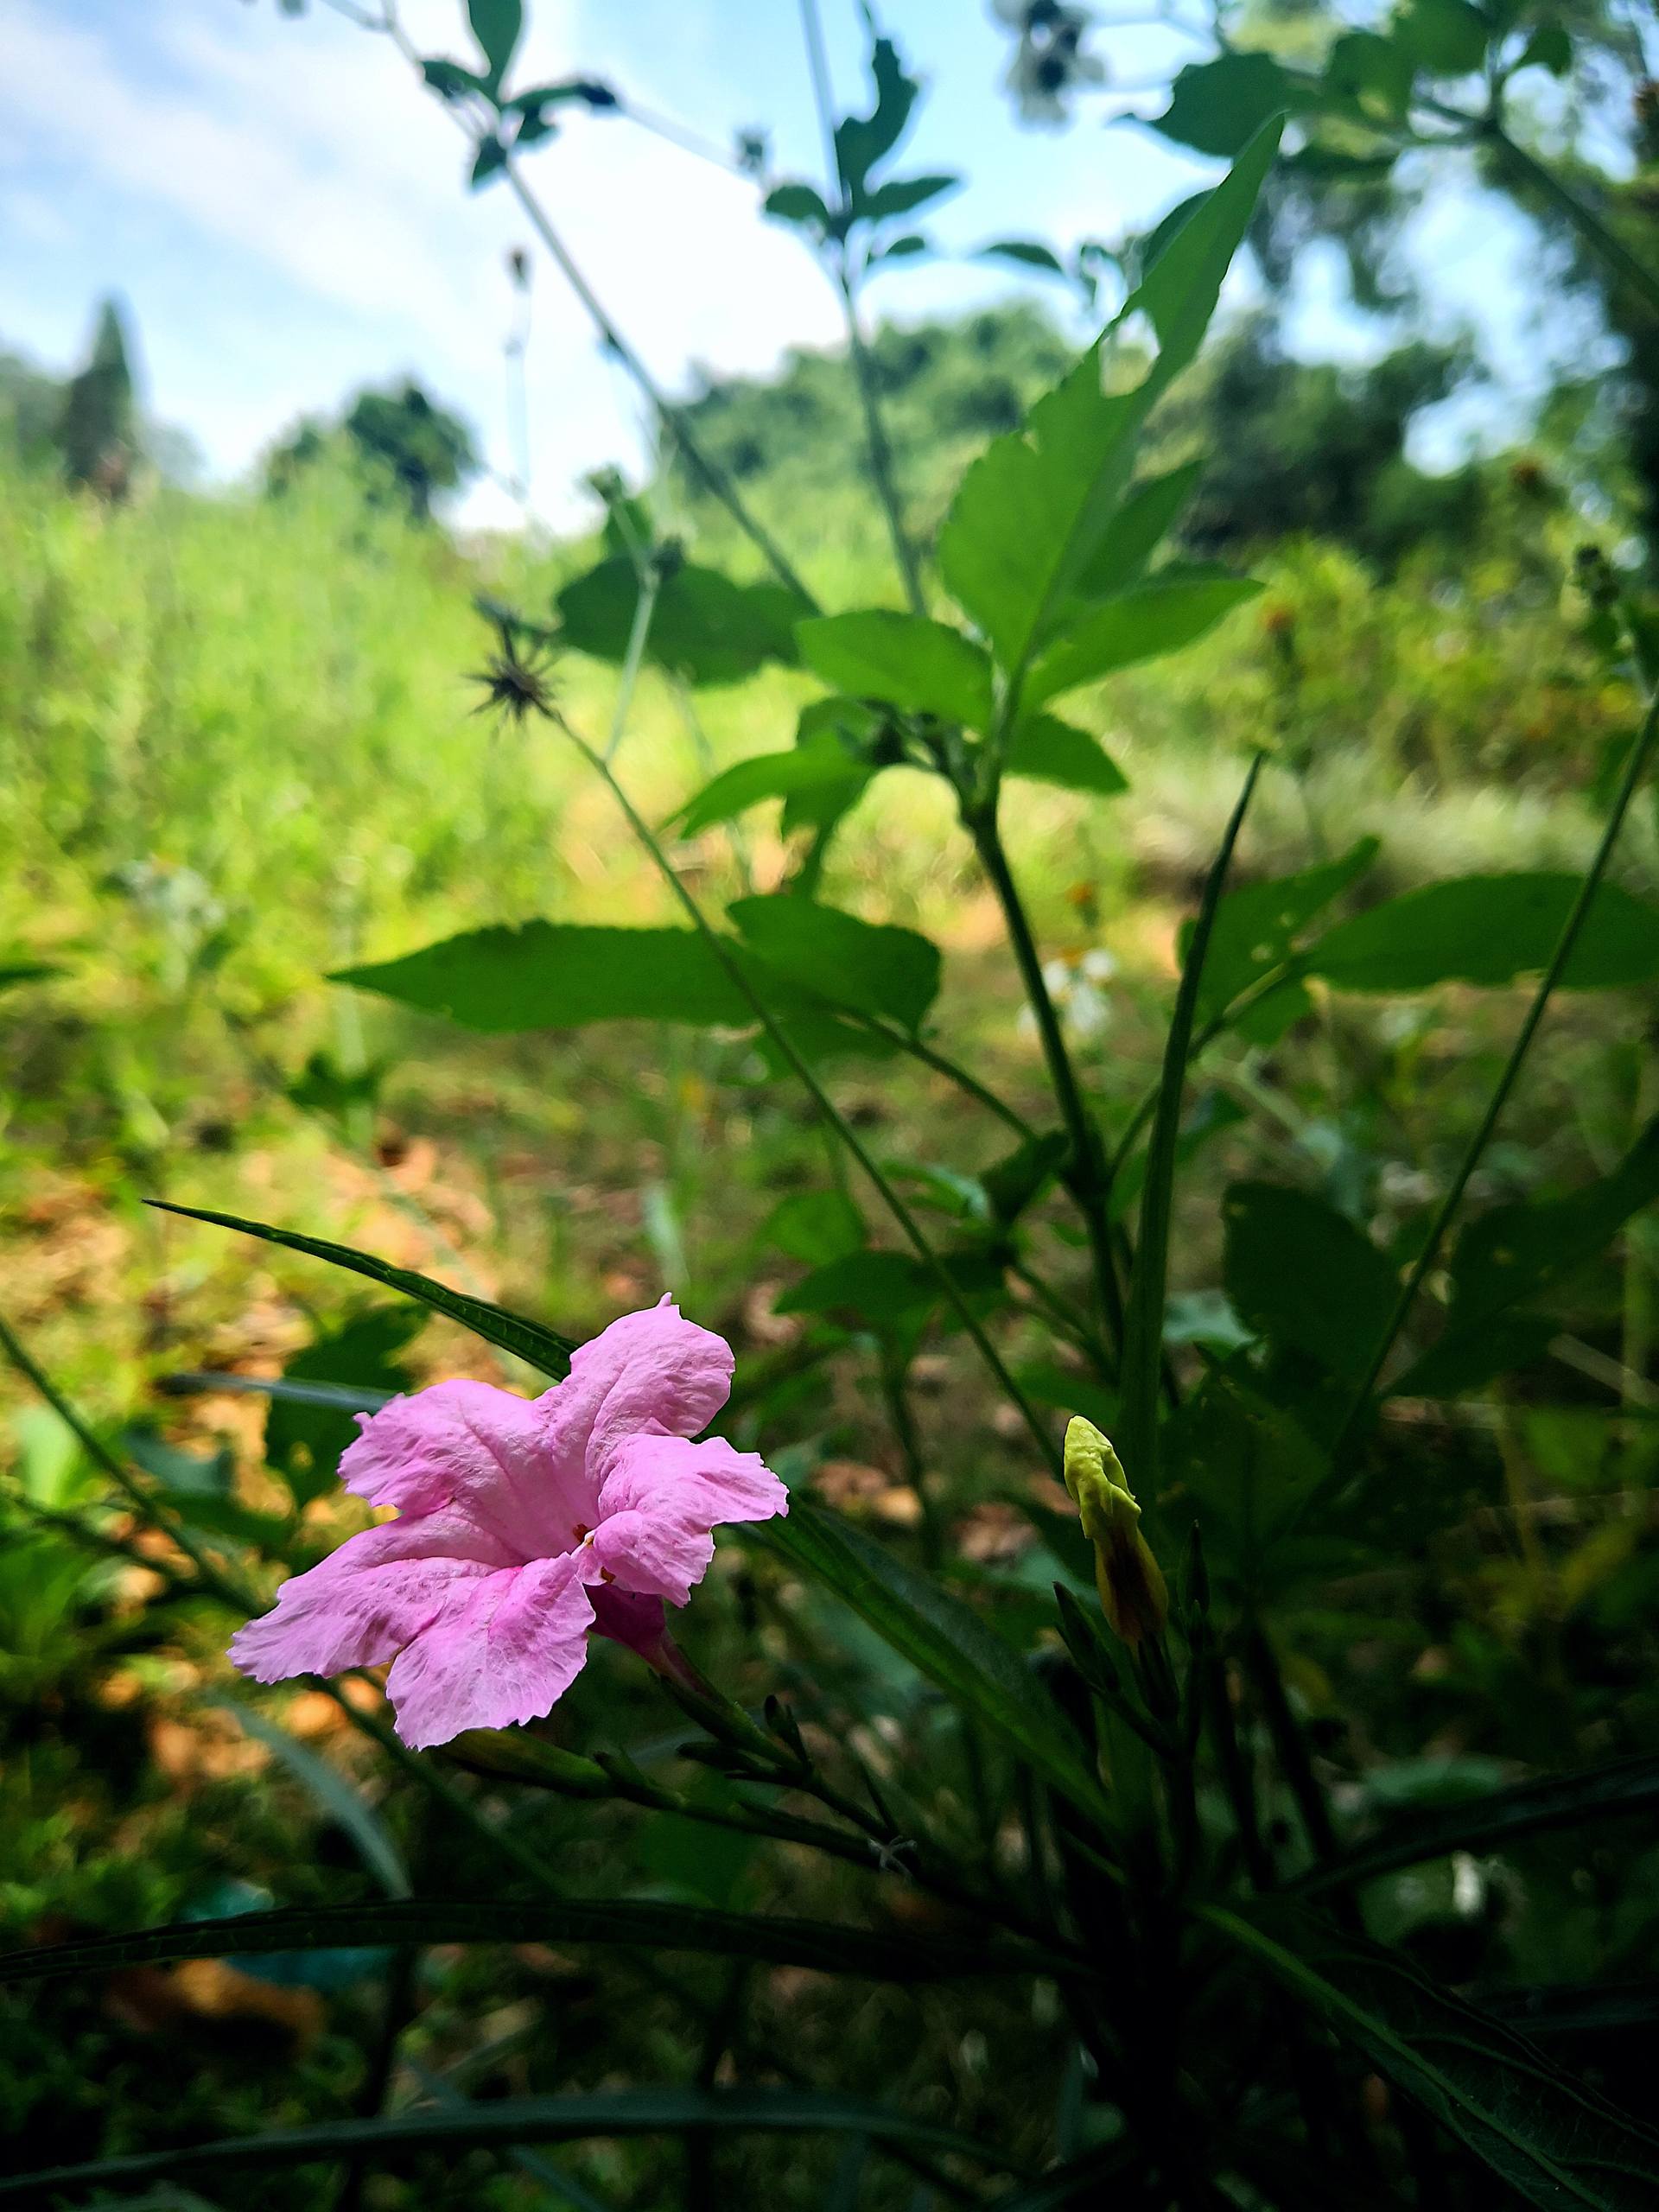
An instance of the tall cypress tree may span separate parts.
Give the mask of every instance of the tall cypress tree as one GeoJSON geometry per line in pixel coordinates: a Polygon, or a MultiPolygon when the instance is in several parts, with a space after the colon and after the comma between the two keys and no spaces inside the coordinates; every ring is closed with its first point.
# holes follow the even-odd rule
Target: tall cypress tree
{"type": "Polygon", "coordinates": [[[88,365],[67,385],[58,439],[67,478],[114,504],[130,496],[137,454],[133,385],[126,333],[119,305],[114,298],[105,298],[100,305],[88,365]]]}

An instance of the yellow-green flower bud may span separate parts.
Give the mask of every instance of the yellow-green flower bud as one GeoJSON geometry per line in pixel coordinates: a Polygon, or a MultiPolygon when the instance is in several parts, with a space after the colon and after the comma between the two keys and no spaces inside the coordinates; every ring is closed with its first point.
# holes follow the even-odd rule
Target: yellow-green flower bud
{"type": "Polygon", "coordinates": [[[1140,1527],[1141,1510],[1110,1441],[1095,1425],[1080,1416],[1070,1421],[1065,1440],[1064,1475],[1066,1486],[1077,1503],[1083,1529],[1095,1548],[1096,1585],[1107,1623],[1122,1640],[1133,1648],[1145,1634],[1161,1631],[1168,1614],[1166,1581],[1140,1527]]]}

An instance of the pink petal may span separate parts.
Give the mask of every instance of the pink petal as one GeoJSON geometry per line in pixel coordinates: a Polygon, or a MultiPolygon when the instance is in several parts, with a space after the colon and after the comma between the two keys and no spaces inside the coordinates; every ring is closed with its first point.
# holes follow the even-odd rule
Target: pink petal
{"type": "Polygon", "coordinates": [[[664,1604],[660,1598],[637,1595],[613,1586],[601,1584],[588,1586],[595,1632],[624,1644],[655,1664],[668,1638],[664,1604]]]}
{"type": "Polygon", "coordinates": [[[578,1459],[548,1452],[543,1405],[478,1382],[454,1379],[396,1400],[365,1421],[361,1435],[341,1457],[340,1472],[347,1488],[378,1504],[395,1506],[409,1516],[422,1516],[446,1506],[502,1550],[499,1563],[558,1554],[569,1549],[596,1517],[596,1492],[578,1459]]]}
{"type": "Polygon", "coordinates": [[[562,1463],[581,1459],[601,1471],[619,1440],[637,1431],[689,1436],[704,1428],[728,1399],[734,1364],[732,1351],[723,1338],[684,1319],[667,1297],[658,1306],[622,1316],[574,1353],[570,1376],[538,1401],[548,1445],[562,1463]]]}
{"type": "Polygon", "coordinates": [[[391,1669],[386,1686],[396,1709],[397,1733],[416,1750],[447,1742],[466,1729],[502,1727],[544,1716],[582,1669],[594,1611],[573,1558],[560,1556],[493,1573],[467,1586],[458,1583],[442,1610],[404,1650],[391,1669]]]}
{"type": "Polygon", "coordinates": [[[595,1532],[588,1555],[592,1564],[585,1571],[607,1574],[626,1593],[653,1595],[680,1605],[686,1603],[695,1585],[701,1581],[713,1559],[715,1546],[710,1532],[685,1519],[653,1512],[628,1510],[607,1517],[595,1532]]]}
{"type": "Polygon", "coordinates": [[[418,1526],[395,1522],[354,1535],[318,1566],[284,1582],[273,1611],[245,1625],[232,1639],[229,1653],[237,1667],[257,1681],[270,1682],[308,1673],[328,1675],[348,1667],[376,1665],[391,1658],[438,1618],[457,1591],[467,1591],[494,1572],[494,1563],[454,1556],[441,1532],[433,1532],[426,1547],[410,1541],[418,1526]]]}
{"type": "Polygon", "coordinates": [[[694,1444],[678,1438],[639,1434],[619,1442],[600,1490],[597,1507],[601,1524],[612,1515],[634,1510],[659,1513],[709,1529],[728,1522],[759,1521],[788,1512],[788,1492],[757,1453],[740,1452],[720,1438],[694,1444]]]}

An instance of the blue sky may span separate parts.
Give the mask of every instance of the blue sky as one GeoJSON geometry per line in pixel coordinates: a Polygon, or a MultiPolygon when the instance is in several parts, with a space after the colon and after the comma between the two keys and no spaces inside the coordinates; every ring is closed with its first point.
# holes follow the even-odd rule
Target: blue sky
{"type": "MultiPolygon", "coordinates": [[[[216,476],[234,475],[302,411],[330,408],[355,384],[412,372],[470,417],[496,466],[509,467],[501,349],[512,308],[503,260],[528,231],[504,188],[467,194],[461,136],[391,48],[317,6],[296,22],[268,0],[3,0],[8,66],[0,86],[0,340],[58,367],[82,352],[95,297],[115,289],[131,304],[153,411],[190,430],[216,476]]],[[[791,235],[760,219],[753,188],[618,120],[579,118],[532,162],[536,187],[619,322],[670,385],[683,385],[696,364],[729,372],[766,369],[789,345],[834,342],[837,312],[820,274],[791,235]]],[[[1062,134],[1019,128],[999,86],[1010,41],[984,0],[887,0],[882,16],[930,86],[909,156],[918,168],[966,168],[970,181],[932,226],[953,257],[994,236],[1037,235],[1058,244],[1141,226],[1207,175],[1141,128],[1102,128],[1100,102],[1062,134]]],[[[766,128],[780,168],[816,177],[821,160],[791,0],[533,0],[524,79],[582,70],[608,77],[633,99],[727,144],[741,126],[766,128]]],[[[575,480],[600,462],[639,458],[639,407],[552,268],[537,269],[531,388],[535,504],[555,522],[569,517],[575,480]]],[[[1505,327],[1506,270],[1520,245],[1493,211],[1465,200],[1445,248],[1457,257],[1451,296],[1505,327]]],[[[873,304],[911,318],[1008,293],[1009,278],[954,258],[887,278],[873,304]]],[[[1096,41],[1122,82],[1146,81],[1194,50],[1158,30],[1105,30],[1096,41]]],[[[1368,341],[1316,267],[1299,318],[1306,349],[1353,351],[1368,341]]],[[[461,0],[404,0],[403,18],[423,51],[466,54],[461,0]]],[[[826,0],[838,91],[848,103],[863,93],[854,6],[826,0]]],[[[506,502],[486,487],[470,502],[469,519],[496,519],[506,502]]]]}

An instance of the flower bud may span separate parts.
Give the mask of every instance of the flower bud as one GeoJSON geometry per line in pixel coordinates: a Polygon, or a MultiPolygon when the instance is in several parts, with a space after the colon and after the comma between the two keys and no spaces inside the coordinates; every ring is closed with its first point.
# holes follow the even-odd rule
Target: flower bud
{"type": "Polygon", "coordinates": [[[1084,1531],[1095,1548],[1096,1585],[1107,1623],[1123,1643],[1134,1648],[1146,1634],[1160,1632],[1167,1618],[1168,1600],[1165,1578],[1140,1528],[1141,1512],[1111,1443],[1097,1427],[1083,1417],[1073,1417],[1065,1433],[1063,1471],[1066,1487],[1077,1503],[1084,1531]]]}

